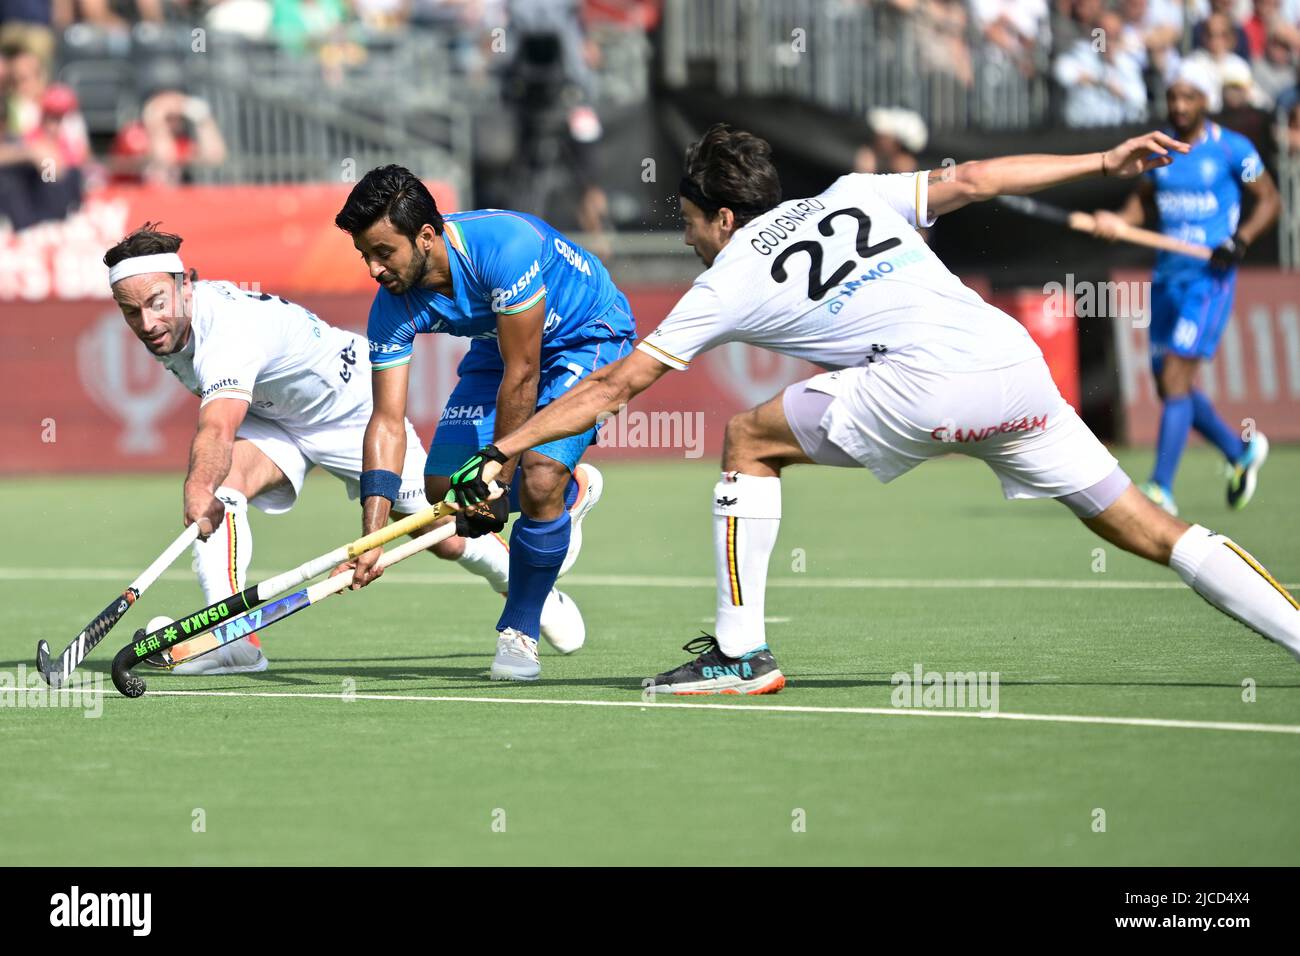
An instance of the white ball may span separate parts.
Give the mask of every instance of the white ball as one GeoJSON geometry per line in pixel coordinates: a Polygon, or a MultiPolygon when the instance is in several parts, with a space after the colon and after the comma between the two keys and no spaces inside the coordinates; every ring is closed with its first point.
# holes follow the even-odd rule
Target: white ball
{"type": "Polygon", "coordinates": [[[145,628],[145,633],[152,633],[168,626],[174,623],[173,619],[160,615],[150,619],[145,628]]]}

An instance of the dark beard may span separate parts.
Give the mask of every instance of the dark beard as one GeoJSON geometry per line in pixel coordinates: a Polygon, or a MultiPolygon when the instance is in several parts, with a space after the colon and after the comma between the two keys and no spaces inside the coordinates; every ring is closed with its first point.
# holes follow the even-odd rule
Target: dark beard
{"type": "Polygon", "coordinates": [[[423,285],[430,269],[429,254],[426,252],[418,254],[418,258],[413,258],[408,274],[398,276],[402,286],[399,294],[404,294],[415,287],[423,285]]]}

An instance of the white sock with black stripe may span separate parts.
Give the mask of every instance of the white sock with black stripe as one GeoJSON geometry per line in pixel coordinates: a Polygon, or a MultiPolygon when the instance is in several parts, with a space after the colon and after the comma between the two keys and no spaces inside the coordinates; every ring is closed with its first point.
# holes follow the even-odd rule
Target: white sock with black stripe
{"type": "Polygon", "coordinates": [[[226,514],[220,525],[206,541],[196,541],[193,547],[194,566],[207,603],[212,603],[237,592],[245,587],[247,570],[251,562],[253,542],[247,515],[247,500],[243,494],[223,485],[214,492],[226,505],[226,514]]]}
{"type": "Polygon", "coordinates": [[[1183,580],[1209,603],[1258,633],[1284,646],[1300,661],[1300,604],[1247,552],[1230,539],[1193,524],[1175,544],[1170,564],[1183,580]]]}
{"type": "Polygon", "coordinates": [[[761,477],[724,472],[714,489],[714,527],[717,591],[716,635],[722,652],[731,658],[739,657],[766,644],[764,616],[766,580],[770,554],[777,538],[781,514],[781,485],[779,477],[761,477]]]}

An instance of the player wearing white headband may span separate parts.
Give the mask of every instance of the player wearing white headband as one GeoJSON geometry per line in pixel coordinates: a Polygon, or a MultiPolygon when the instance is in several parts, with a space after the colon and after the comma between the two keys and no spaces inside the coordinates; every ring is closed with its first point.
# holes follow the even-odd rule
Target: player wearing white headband
{"type": "MultiPolygon", "coordinates": [[[[252,535],[246,512],[249,503],[268,514],[286,513],[294,504],[309,470],[317,465],[344,481],[350,498],[358,498],[364,434],[372,410],[368,345],[364,337],[329,325],[302,306],[260,291],[246,291],[227,281],[199,281],[177,254],[183,239],[147,223],[105,253],[113,295],[131,330],[157,359],[201,400],[183,496],[184,523],[198,522],[203,538],[194,545],[198,578],[208,603],[242,590],[252,555],[252,535]]],[[[494,534],[451,538],[433,549],[439,557],[457,561],[500,593],[507,592],[509,559],[506,544],[494,534]]],[[[213,675],[265,670],[268,661],[254,635],[172,668],[174,673],[213,675]]],[[[543,635],[561,652],[570,652],[582,645],[585,629],[574,602],[553,589],[543,611],[543,635]]],[[[407,451],[393,514],[411,513],[425,506],[424,454],[419,436],[407,420],[407,451]]],[[[463,534],[476,534],[473,516],[457,516],[463,534]]]]}

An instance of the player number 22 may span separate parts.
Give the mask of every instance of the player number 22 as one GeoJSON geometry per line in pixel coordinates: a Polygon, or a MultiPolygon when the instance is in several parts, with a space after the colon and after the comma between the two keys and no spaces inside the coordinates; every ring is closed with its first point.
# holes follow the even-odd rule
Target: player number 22
{"type": "MultiPolygon", "coordinates": [[[[857,261],[852,258],[842,263],[824,283],[821,274],[824,257],[822,242],[811,240],[804,240],[792,245],[781,253],[773,263],[771,270],[772,278],[778,282],[784,282],[790,277],[785,267],[785,261],[798,252],[806,252],[809,258],[808,295],[812,301],[820,301],[828,291],[846,278],[855,268],[857,261]]],[[[901,244],[901,239],[894,237],[872,245],[869,240],[871,218],[856,207],[847,207],[830,213],[819,221],[818,230],[823,236],[831,237],[834,233],[834,220],[842,216],[849,216],[857,221],[856,250],[862,259],[869,259],[901,244]]]]}

